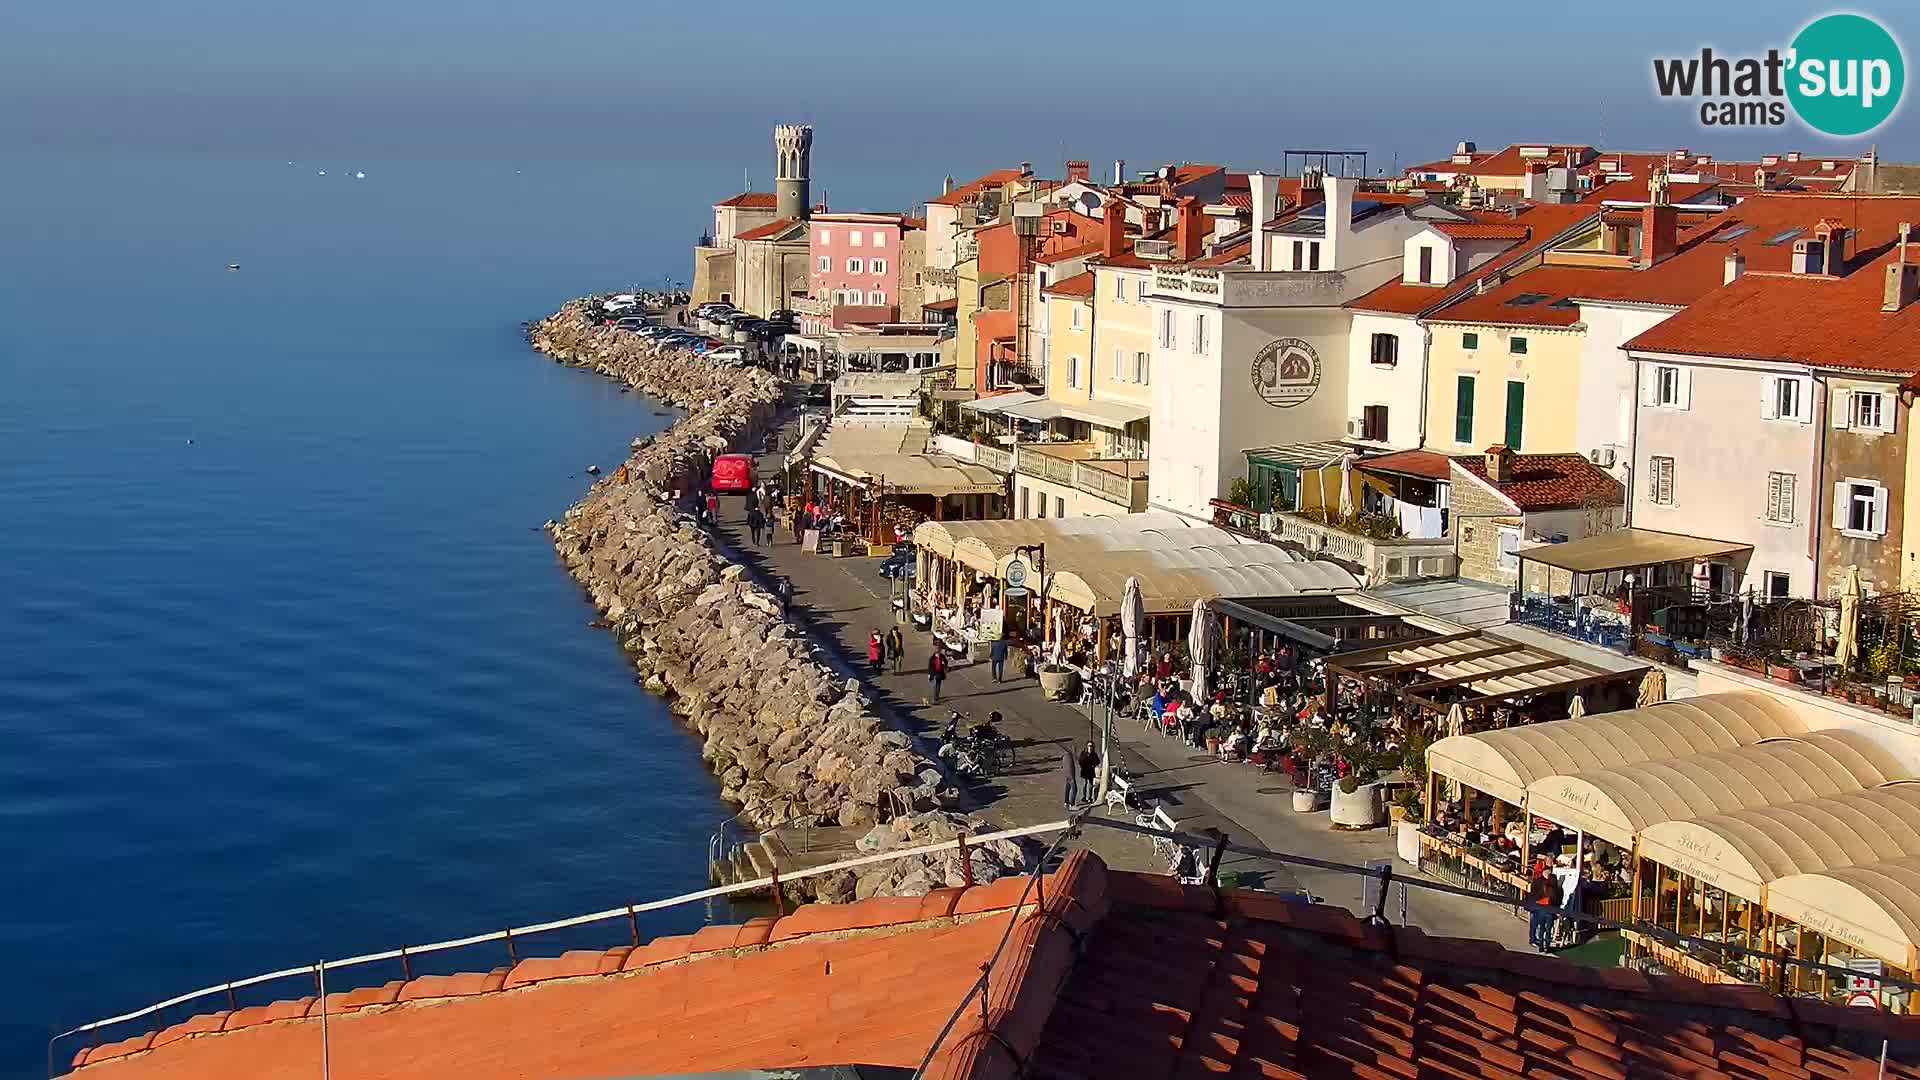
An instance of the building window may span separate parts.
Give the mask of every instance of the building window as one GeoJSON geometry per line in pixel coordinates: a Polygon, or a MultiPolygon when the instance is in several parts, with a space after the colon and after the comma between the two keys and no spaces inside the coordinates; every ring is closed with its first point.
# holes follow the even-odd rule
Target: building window
{"type": "Polygon", "coordinates": [[[1388,440],[1388,407],[1383,405],[1369,405],[1363,407],[1361,438],[1368,441],[1384,442],[1388,440]]]}
{"type": "Polygon", "coordinates": [[[1672,408],[1685,408],[1683,393],[1683,374],[1680,368],[1673,366],[1656,366],[1653,370],[1653,403],[1658,406],[1672,408]]]}
{"type": "Polygon", "coordinates": [[[1374,333],[1371,338],[1371,363],[1377,366],[1392,367],[1397,366],[1398,335],[1387,333],[1374,333]]]}
{"type": "Polygon", "coordinates": [[[828,246],[832,235],[830,230],[822,229],[819,232],[819,241],[822,246],[828,246]]]}
{"type": "Polygon", "coordinates": [[[1082,321],[1081,306],[1077,304],[1071,305],[1071,329],[1078,330],[1082,328],[1082,321]]]}
{"type": "Polygon", "coordinates": [[[1148,292],[1148,282],[1146,278],[1137,279],[1136,286],[1136,300],[1143,302],[1146,300],[1148,292]]]}
{"type": "Polygon", "coordinates": [[[1473,440],[1476,382],[1473,376],[1462,375],[1457,378],[1455,428],[1455,442],[1463,444],[1471,444],[1473,440]]]}
{"type": "Polygon", "coordinates": [[[1890,431],[1892,426],[1888,423],[1890,412],[1886,395],[1878,393],[1855,391],[1850,394],[1848,424],[1852,429],[1880,432],[1890,431]]]}
{"type": "Polygon", "coordinates": [[[1019,517],[1023,519],[1030,517],[1030,489],[1022,485],[1019,491],[1019,517]]]}
{"type": "Polygon", "coordinates": [[[1296,271],[1304,269],[1305,263],[1305,242],[1296,240],[1292,244],[1292,269],[1296,271]]]}
{"type": "Polygon", "coordinates": [[[1160,347],[1170,349],[1174,347],[1175,341],[1174,313],[1170,309],[1161,311],[1160,330],[1160,347]]]}
{"type": "Polygon", "coordinates": [[[880,248],[886,246],[886,233],[879,231],[874,231],[871,235],[871,242],[873,247],[880,248]]]}
{"type": "Polygon", "coordinates": [[[850,230],[848,243],[852,246],[862,246],[863,238],[863,234],[857,230],[850,230]]]}
{"type": "Polygon", "coordinates": [[[877,275],[886,273],[887,267],[886,260],[881,258],[875,258],[870,260],[869,267],[870,272],[877,275]]]}
{"type": "Polygon", "coordinates": [[[1888,490],[1875,480],[1848,478],[1835,485],[1834,526],[1847,535],[1862,538],[1878,538],[1887,532],[1888,490]]]}
{"type": "Polygon", "coordinates": [[[868,304],[872,306],[885,306],[887,303],[887,294],[883,291],[870,291],[867,296],[868,304]]]}
{"type": "Polygon", "coordinates": [[[1769,407],[1767,413],[1768,418],[1792,421],[1803,421],[1806,417],[1809,404],[1801,379],[1792,377],[1774,377],[1769,380],[1769,407]]]}
{"type": "Polygon", "coordinates": [[[1057,518],[1065,518],[1064,497],[1060,496],[1056,496],[1054,500],[1054,516],[1057,518]]]}
{"type": "Polygon", "coordinates": [[[1036,512],[1035,517],[1043,519],[1047,517],[1047,496],[1042,492],[1038,494],[1036,512]]]}
{"type": "Polygon", "coordinates": [[[819,256],[817,269],[821,272],[830,272],[832,263],[831,258],[827,256],[819,256]]]}
{"type": "Polygon", "coordinates": [[[1521,336],[1513,336],[1509,340],[1510,353],[1516,355],[1525,355],[1528,351],[1528,338],[1521,336]]]}
{"type": "Polygon", "coordinates": [[[1433,284],[1433,249],[1429,246],[1423,245],[1418,248],[1418,282],[1424,284],[1433,284]]]}
{"type": "Polygon", "coordinates": [[[1470,351],[1477,349],[1479,344],[1479,334],[1476,332],[1462,332],[1462,345],[1463,349],[1470,351]]]}
{"type": "Polygon", "coordinates": [[[1124,277],[1116,275],[1114,279],[1114,288],[1113,292],[1115,302],[1123,304],[1126,302],[1126,296],[1125,281],[1124,277]]]}
{"type": "Polygon", "coordinates": [[[846,260],[846,272],[851,273],[863,273],[863,260],[859,258],[850,258],[846,260]]]}
{"type": "Polygon", "coordinates": [[[1071,356],[1068,363],[1067,376],[1068,385],[1072,388],[1080,388],[1080,358],[1076,356],[1071,356]]]}
{"type": "Polygon", "coordinates": [[[1321,244],[1317,241],[1308,243],[1308,270],[1317,271],[1320,267],[1320,250],[1321,244]]]}
{"type": "Polygon", "coordinates": [[[1763,575],[1763,594],[1767,600],[1782,600],[1791,597],[1790,574],[1776,571],[1766,571],[1763,575]]]}
{"type": "Polygon", "coordinates": [[[1675,459],[1669,456],[1655,456],[1650,459],[1649,478],[1649,499],[1655,505],[1669,506],[1674,505],[1675,468],[1675,459]]]}
{"type": "Polygon", "coordinates": [[[1518,381],[1509,381],[1507,385],[1505,436],[1505,445],[1511,450],[1517,452],[1521,449],[1524,424],[1525,400],[1526,383],[1518,381]]]}
{"type": "Polygon", "coordinates": [[[1792,524],[1796,521],[1795,506],[1797,479],[1795,474],[1779,472],[1769,472],[1767,482],[1766,520],[1771,523],[1782,524],[1792,524]]]}
{"type": "Polygon", "coordinates": [[[1196,354],[1204,355],[1208,350],[1208,327],[1207,316],[1203,313],[1196,313],[1193,318],[1192,351],[1196,354]]]}
{"type": "Polygon", "coordinates": [[[1135,352],[1135,366],[1134,381],[1143,384],[1150,383],[1150,373],[1151,353],[1143,352],[1135,352]]]}

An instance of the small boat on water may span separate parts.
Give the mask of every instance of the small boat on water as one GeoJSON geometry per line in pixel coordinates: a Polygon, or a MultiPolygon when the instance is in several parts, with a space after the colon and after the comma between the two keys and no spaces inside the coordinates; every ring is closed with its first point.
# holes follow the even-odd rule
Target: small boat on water
{"type": "Polygon", "coordinates": [[[228,265],[229,271],[238,271],[241,267],[238,262],[233,262],[228,265]]]}

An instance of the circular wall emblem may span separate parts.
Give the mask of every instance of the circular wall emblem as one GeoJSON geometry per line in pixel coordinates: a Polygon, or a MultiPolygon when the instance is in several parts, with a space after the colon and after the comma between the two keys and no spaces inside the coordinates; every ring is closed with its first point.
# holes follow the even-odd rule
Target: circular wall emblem
{"type": "Polygon", "coordinates": [[[1317,353],[1308,342],[1297,338],[1276,339],[1264,347],[1255,355],[1251,367],[1252,385],[1258,395],[1268,404],[1280,408],[1290,408],[1306,402],[1316,393],[1321,381],[1321,364],[1317,353]]]}

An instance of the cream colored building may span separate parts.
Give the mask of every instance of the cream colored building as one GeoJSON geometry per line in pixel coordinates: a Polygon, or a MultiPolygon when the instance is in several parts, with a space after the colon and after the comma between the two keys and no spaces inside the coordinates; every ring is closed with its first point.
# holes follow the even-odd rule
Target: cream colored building
{"type": "Polygon", "coordinates": [[[1576,452],[1583,331],[1579,327],[1446,321],[1448,312],[1443,311],[1428,323],[1430,332],[1426,429],[1428,447],[1447,454],[1472,454],[1497,444],[1527,454],[1576,452]]]}

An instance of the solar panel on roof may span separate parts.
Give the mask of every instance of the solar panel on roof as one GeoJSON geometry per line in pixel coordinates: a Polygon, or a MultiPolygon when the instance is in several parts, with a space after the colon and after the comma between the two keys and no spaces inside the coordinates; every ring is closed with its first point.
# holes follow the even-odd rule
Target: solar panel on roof
{"type": "Polygon", "coordinates": [[[1730,243],[1754,231],[1754,226],[1742,225],[1719,234],[1712,238],[1713,243],[1730,243]]]}
{"type": "Polygon", "coordinates": [[[1521,307],[1529,307],[1539,304],[1547,299],[1547,294],[1530,292],[1517,295],[1505,301],[1504,306],[1521,307]]]}
{"type": "Polygon", "coordinates": [[[1776,246],[1797,238],[1805,232],[1805,228],[1792,228],[1770,237],[1763,242],[1767,246],[1776,246]]]}
{"type": "Polygon", "coordinates": [[[1571,309],[1578,306],[1571,298],[1563,297],[1552,302],[1548,307],[1559,309],[1571,309]]]}

